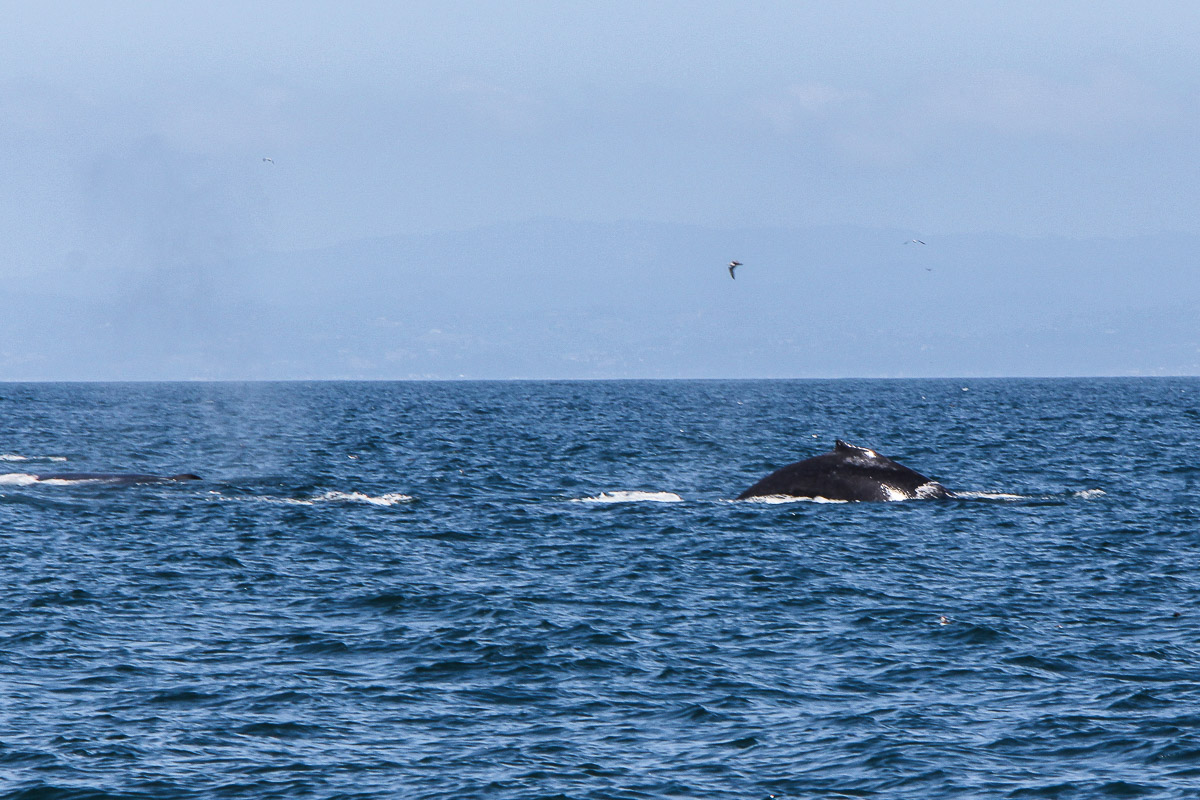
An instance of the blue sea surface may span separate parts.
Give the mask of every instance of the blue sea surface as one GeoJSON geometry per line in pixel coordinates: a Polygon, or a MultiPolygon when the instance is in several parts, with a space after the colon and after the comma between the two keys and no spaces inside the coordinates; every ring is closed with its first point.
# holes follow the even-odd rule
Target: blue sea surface
{"type": "Polygon", "coordinates": [[[975,380],[178,384],[0,384],[0,797],[48,800],[119,798],[913,798],[1198,798],[1200,782],[1200,379],[1027,380],[975,380]],[[965,495],[962,499],[884,503],[735,502],[730,499],[776,467],[829,450],[836,438],[873,448],[965,495]],[[34,479],[49,472],[199,473],[200,482],[128,485],[34,479]]]}

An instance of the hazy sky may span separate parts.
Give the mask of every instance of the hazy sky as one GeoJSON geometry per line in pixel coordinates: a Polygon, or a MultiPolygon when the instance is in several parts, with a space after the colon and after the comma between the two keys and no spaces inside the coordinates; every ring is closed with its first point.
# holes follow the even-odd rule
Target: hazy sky
{"type": "MultiPolygon", "coordinates": [[[[531,220],[670,223],[726,230],[847,225],[907,231],[927,237],[967,234],[1122,238],[1165,232],[1200,235],[1200,8],[1189,2],[681,2],[251,2],[106,2],[0,2],[0,274],[13,290],[120,302],[127,275],[185,270],[196,298],[221,291],[222,275],[258,253],[300,251],[382,236],[427,234],[531,220]]],[[[10,342],[7,364],[23,356],[10,342]]]]}

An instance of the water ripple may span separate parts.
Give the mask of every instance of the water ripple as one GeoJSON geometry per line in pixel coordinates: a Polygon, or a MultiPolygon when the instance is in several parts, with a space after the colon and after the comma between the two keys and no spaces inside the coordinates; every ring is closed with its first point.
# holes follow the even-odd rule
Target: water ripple
{"type": "Polygon", "coordinates": [[[976,381],[965,394],[959,381],[445,384],[55,385],[25,387],[1,401],[11,455],[70,453],[72,469],[204,474],[200,484],[170,487],[41,486],[14,478],[0,486],[0,683],[2,798],[729,798],[1193,798],[1200,775],[1200,611],[1200,473],[1189,467],[1200,444],[1200,381],[976,381]],[[970,496],[965,501],[880,504],[730,503],[774,463],[817,453],[837,436],[873,445],[970,496]]]}

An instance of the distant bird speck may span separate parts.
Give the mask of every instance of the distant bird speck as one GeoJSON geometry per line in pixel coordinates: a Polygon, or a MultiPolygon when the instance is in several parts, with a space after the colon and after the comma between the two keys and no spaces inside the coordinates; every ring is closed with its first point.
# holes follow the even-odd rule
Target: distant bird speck
{"type": "Polygon", "coordinates": [[[927,244],[923,241],[915,238],[903,242],[903,244],[915,243],[918,244],[923,245],[927,244]]]}
{"type": "Polygon", "coordinates": [[[743,265],[738,261],[734,260],[730,262],[728,267],[731,278],[736,279],[735,270],[737,267],[743,265]]]}
{"type": "Polygon", "coordinates": [[[263,157],[262,160],[263,162],[268,163],[274,164],[275,163],[272,158],[267,157],[263,157]]]}

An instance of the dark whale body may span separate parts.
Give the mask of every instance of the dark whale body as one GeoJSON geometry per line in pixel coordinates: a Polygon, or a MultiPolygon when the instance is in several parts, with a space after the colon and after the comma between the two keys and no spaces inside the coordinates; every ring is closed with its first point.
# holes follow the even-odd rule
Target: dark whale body
{"type": "Polygon", "coordinates": [[[84,481],[113,484],[136,484],[159,483],[179,481],[202,480],[198,475],[186,473],[170,476],[161,476],[149,474],[129,473],[52,473],[36,475],[37,481],[59,481],[80,482],[84,481]]]}
{"type": "Polygon", "coordinates": [[[768,496],[787,496],[846,501],[884,501],[908,499],[946,499],[954,496],[940,484],[872,450],[837,440],[832,451],[784,467],[768,475],[738,496],[738,500],[768,496]]]}

